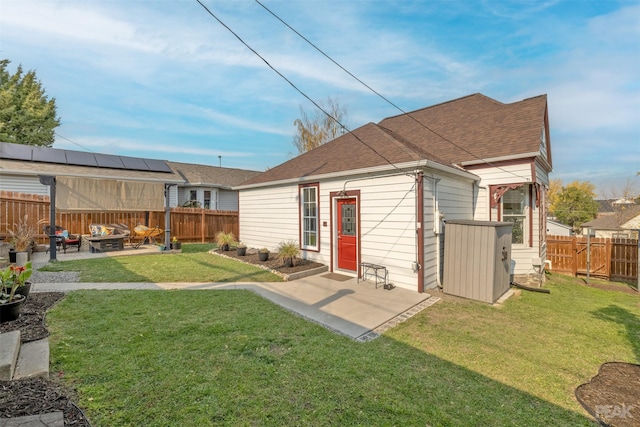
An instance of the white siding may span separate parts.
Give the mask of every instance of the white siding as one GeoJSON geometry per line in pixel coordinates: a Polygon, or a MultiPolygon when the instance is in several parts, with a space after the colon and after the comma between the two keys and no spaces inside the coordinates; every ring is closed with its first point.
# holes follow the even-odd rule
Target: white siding
{"type": "Polygon", "coordinates": [[[11,175],[2,173],[0,176],[0,190],[24,193],[27,194],[33,194],[49,196],[49,186],[41,185],[37,176],[11,175]]]}
{"type": "Polygon", "coordinates": [[[423,269],[425,289],[434,288],[441,284],[442,275],[444,264],[444,245],[446,229],[446,221],[464,219],[473,219],[474,191],[473,181],[445,175],[437,175],[437,185],[432,178],[425,178],[425,193],[424,197],[425,209],[425,227],[424,250],[425,256],[423,269]],[[435,221],[441,221],[433,215],[436,210],[441,213],[443,222],[437,227],[435,221]],[[434,196],[437,196],[435,202],[436,206],[434,210],[434,196]]]}
{"type": "Polygon", "coordinates": [[[481,177],[480,186],[488,187],[490,185],[509,184],[513,183],[532,182],[531,163],[521,163],[523,164],[505,165],[501,165],[498,167],[488,165],[485,167],[479,169],[475,169],[471,172],[481,177]]]}
{"type": "Polygon", "coordinates": [[[417,274],[413,272],[412,265],[417,261],[416,240],[416,188],[414,176],[401,175],[356,182],[352,183],[361,190],[361,236],[362,262],[369,262],[386,266],[389,272],[390,281],[395,285],[417,291],[417,274]]]}
{"type": "MultiPolygon", "coordinates": [[[[490,201],[489,186],[494,185],[533,182],[532,172],[530,163],[507,165],[501,165],[497,167],[488,166],[484,168],[472,170],[475,174],[481,177],[480,186],[477,196],[474,220],[497,220],[497,208],[489,212],[490,201]]],[[[513,245],[512,250],[512,274],[534,274],[533,260],[546,257],[546,237],[540,233],[545,232],[540,221],[540,207],[536,207],[535,191],[533,191],[527,211],[527,245],[513,245]],[[528,245],[530,234],[532,238],[532,246],[528,245]]],[[[547,188],[549,181],[549,175],[540,162],[535,162],[535,180],[547,188]]],[[[544,196],[540,202],[544,203],[544,196]]]]}
{"type": "MultiPolygon", "coordinates": [[[[335,213],[336,198],[331,199],[330,193],[343,190],[360,192],[359,198],[361,261],[387,266],[390,281],[396,286],[416,291],[418,283],[418,274],[424,274],[426,286],[436,286],[436,270],[438,236],[434,227],[435,206],[433,197],[435,193],[434,182],[430,171],[425,173],[424,184],[424,244],[425,260],[420,272],[413,272],[413,266],[417,259],[416,196],[417,186],[413,174],[370,177],[349,177],[346,182],[342,180],[319,181],[319,252],[303,251],[302,257],[329,265],[337,272],[336,252],[331,238],[336,235],[336,224],[329,213],[335,213]]],[[[281,241],[290,240],[299,241],[299,196],[297,184],[256,189],[240,190],[240,233],[242,241],[254,248],[267,247],[273,251],[281,241]]],[[[435,175],[439,180],[437,186],[439,209],[449,219],[471,219],[473,215],[473,186],[471,181],[448,175],[435,175]]]]}
{"type": "MultiPolygon", "coordinates": [[[[216,209],[221,210],[234,211],[238,210],[238,191],[220,190],[218,194],[218,205],[216,209]]],[[[212,210],[214,205],[215,201],[214,197],[216,192],[212,189],[212,210]]]]}

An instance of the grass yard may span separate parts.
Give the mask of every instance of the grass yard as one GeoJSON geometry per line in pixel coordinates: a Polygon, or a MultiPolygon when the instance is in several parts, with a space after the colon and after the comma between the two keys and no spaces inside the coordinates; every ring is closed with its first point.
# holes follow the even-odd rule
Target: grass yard
{"type": "Polygon", "coordinates": [[[80,282],[120,282],[124,283],[141,282],[161,283],[166,282],[272,282],[283,281],[279,276],[266,270],[225,258],[211,255],[207,252],[216,246],[212,244],[182,244],[183,252],[179,254],[163,255],[158,254],[127,256],[120,256],[51,263],[40,269],[42,271],[80,271],[80,282]]]}
{"type": "Polygon", "coordinates": [[[447,298],[373,341],[360,344],[297,317],[247,291],[79,291],[71,293],[49,313],[52,369],[78,390],[79,402],[94,426],[326,425],[533,426],[593,426],[591,421],[572,396],[575,387],[591,378],[603,361],[640,361],[640,313],[637,296],[579,286],[575,279],[553,276],[549,294],[524,293],[498,309],[481,303],[447,298]]]}

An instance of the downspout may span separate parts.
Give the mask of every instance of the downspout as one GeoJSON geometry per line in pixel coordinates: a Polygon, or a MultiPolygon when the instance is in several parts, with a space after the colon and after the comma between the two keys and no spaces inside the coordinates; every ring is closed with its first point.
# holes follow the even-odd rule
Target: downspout
{"type": "Polygon", "coordinates": [[[440,180],[439,178],[432,177],[434,184],[433,198],[434,216],[434,226],[433,231],[436,237],[436,283],[438,288],[442,289],[441,276],[441,244],[440,240],[441,230],[441,221],[443,220],[443,216],[439,210],[438,199],[438,187],[437,185],[440,180]]]}
{"type": "MultiPolygon", "coordinates": [[[[437,185],[441,178],[436,178],[432,176],[427,176],[433,180],[433,197],[432,195],[433,203],[433,232],[436,237],[436,283],[439,288],[442,288],[441,277],[441,251],[440,247],[441,223],[443,216],[439,210],[438,202],[437,185]]],[[[424,251],[423,246],[421,251],[424,251]]],[[[423,237],[424,239],[424,232],[423,237]]]]}
{"type": "Polygon", "coordinates": [[[417,244],[417,261],[415,269],[418,274],[418,292],[423,293],[425,289],[424,286],[424,275],[422,267],[424,264],[424,229],[423,225],[424,217],[424,173],[421,171],[417,171],[416,176],[417,191],[416,196],[416,203],[417,209],[416,222],[417,244]]]}

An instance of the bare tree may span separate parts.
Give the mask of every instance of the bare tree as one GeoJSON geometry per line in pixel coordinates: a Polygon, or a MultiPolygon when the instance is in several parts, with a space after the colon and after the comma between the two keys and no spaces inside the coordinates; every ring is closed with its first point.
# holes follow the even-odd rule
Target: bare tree
{"type": "Polygon", "coordinates": [[[347,115],[346,108],[340,106],[338,101],[329,97],[326,106],[319,102],[319,104],[322,110],[316,108],[313,112],[311,116],[306,113],[301,105],[300,109],[301,117],[295,120],[294,124],[297,128],[297,133],[293,139],[293,144],[297,149],[299,154],[307,152],[325,143],[334,139],[343,134],[345,130],[342,127],[345,123],[347,115]]]}

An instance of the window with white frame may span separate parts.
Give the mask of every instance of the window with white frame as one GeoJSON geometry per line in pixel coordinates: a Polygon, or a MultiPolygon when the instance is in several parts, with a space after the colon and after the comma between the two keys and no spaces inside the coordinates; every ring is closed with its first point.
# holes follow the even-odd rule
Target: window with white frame
{"type": "Polygon", "coordinates": [[[301,215],[301,248],[309,250],[318,250],[318,186],[316,185],[300,187],[301,215]]]}
{"type": "Polygon", "coordinates": [[[523,185],[514,189],[510,189],[505,192],[502,198],[502,220],[506,222],[513,222],[512,237],[512,244],[525,244],[527,241],[528,226],[527,215],[527,186],[523,185]]]}

